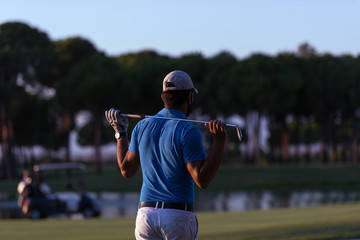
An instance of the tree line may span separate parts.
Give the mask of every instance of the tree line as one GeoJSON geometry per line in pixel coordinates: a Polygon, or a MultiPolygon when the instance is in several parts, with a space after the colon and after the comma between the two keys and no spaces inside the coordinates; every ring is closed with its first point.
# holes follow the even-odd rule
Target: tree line
{"type": "Polygon", "coordinates": [[[306,43],[302,44],[293,52],[285,52],[272,56],[264,54],[254,54],[243,59],[238,59],[229,52],[222,52],[212,57],[205,58],[201,53],[191,53],[176,57],[160,54],[152,50],[147,50],[115,56],[110,56],[98,50],[90,40],[80,37],[74,37],[58,40],[51,40],[45,32],[21,22],[7,22],[0,25],[0,99],[1,163],[0,178],[16,178],[19,162],[28,161],[24,149],[35,146],[42,146],[49,154],[63,147],[66,153],[63,161],[71,161],[70,132],[77,130],[80,145],[93,145],[96,170],[101,173],[101,145],[113,140],[113,133],[104,120],[104,110],[115,107],[124,112],[150,114],[154,114],[163,107],[160,96],[163,77],[170,71],[178,69],[188,72],[199,92],[196,98],[196,114],[214,118],[221,117],[225,119],[236,116],[244,118],[244,141],[240,144],[236,139],[235,134],[229,131],[230,137],[226,160],[238,163],[257,164],[270,163],[338,163],[348,162],[357,163],[359,158],[360,78],[360,56],[323,54],[318,54],[315,49],[306,43]],[[75,121],[77,114],[86,110],[92,118],[87,125],[78,130],[75,121]],[[269,132],[266,149],[260,145],[262,119],[266,119],[269,132]]]}

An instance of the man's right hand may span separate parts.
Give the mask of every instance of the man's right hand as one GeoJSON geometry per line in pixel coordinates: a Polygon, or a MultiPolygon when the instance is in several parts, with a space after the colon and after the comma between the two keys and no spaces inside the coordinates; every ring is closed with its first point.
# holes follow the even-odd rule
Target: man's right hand
{"type": "Polygon", "coordinates": [[[119,133],[123,132],[127,132],[128,126],[128,119],[120,116],[120,111],[113,108],[109,109],[111,110],[105,111],[105,116],[110,125],[114,128],[115,132],[119,132],[119,133]]]}
{"type": "Polygon", "coordinates": [[[202,189],[206,189],[209,185],[212,180],[215,176],[219,168],[223,155],[226,143],[227,137],[227,133],[225,129],[225,126],[223,122],[219,120],[212,120],[204,125],[209,128],[210,133],[214,136],[214,140],[209,153],[207,156],[207,159],[196,161],[186,163],[186,166],[195,183],[202,189]]]}
{"type": "Polygon", "coordinates": [[[208,123],[204,123],[206,124],[204,125],[208,127],[211,134],[216,138],[220,140],[225,141],[227,138],[227,132],[225,128],[225,124],[220,120],[212,120],[208,123]]]}

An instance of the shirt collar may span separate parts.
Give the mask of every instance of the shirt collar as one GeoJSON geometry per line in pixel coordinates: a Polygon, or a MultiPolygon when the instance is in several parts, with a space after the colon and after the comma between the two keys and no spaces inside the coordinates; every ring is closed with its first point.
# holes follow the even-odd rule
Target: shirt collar
{"type": "Polygon", "coordinates": [[[186,115],[182,112],[178,110],[170,109],[163,108],[157,115],[165,117],[175,118],[186,119],[186,115]]]}

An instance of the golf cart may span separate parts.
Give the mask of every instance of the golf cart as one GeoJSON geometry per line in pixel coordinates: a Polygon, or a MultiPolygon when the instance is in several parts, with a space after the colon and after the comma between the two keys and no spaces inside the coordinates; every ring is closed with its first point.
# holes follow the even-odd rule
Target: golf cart
{"type": "Polygon", "coordinates": [[[19,192],[18,204],[23,214],[30,219],[34,219],[45,218],[51,215],[58,214],[64,214],[68,215],[76,213],[81,213],[85,218],[96,217],[100,215],[100,211],[99,207],[95,201],[85,190],[85,186],[83,182],[79,177],[79,171],[85,169],[85,165],[80,163],[51,163],[49,164],[41,164],[33,166],[34,175],[34,179],[24,187],[23,191],[19,192]],[[46,178],[60,189],[66,189],[66,191],[58,192],[53,192],[47,184],[43,180],[46,178]]]}

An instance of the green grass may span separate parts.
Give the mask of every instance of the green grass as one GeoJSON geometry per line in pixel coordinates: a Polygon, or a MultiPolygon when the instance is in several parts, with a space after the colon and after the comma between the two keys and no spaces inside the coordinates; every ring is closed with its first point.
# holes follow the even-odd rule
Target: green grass
{"type": "MultiPolygon", "coordinates": [[[[220,240],[248,240],[270,239],[283,240],[330,239],[360,238],[360,205],[352,204],[348,205],[325,206],[302,209],[280,209],[264,211],[252,211],[236,213],[198,213],[199,225],[199,239],[220,240]]],[[[112,240],[134,239],[134,230],[135,218],[118,218],[116,219],[74,220],[68,219],[56,219],[36,221],[24,220],[3,220],[0,224],[0,239],[13,240],[35,239],[38,240],[70,240],[74,239],[79,240],[99,240],[103,239],[112,240]]]]}
{"type": "MultiPolygon", "coordinates": [[[[329,239],[360,238],[360,205],[342,205],[315,207],[303,209],[279,209],[264,211],[252,211],[236,213],[198,213],[200,232],[200,239],[318,239],[329,239]]],[[[206,192],[249,190],[261,190],[265,189],[276,191],[303,190],[326,190],[359,191],[360,181],[360,166],[356,165],[350,166],[333,166],[246,167],[222,167],[206,192]]],[[[118,218],[116,219],[74,220],[66,219],[52,219],[39,221],[19,220],[0,220],[0,239],[8,240],[33,239],[39,240],[46,239],[75,239],[79,240],[84,239],[88,240],[95,239],[133,239],[135,218],[118,218]]],[[[139,192],[141,185],[141,174],[139,173],[133,179],[123,179],[116,165],[105,167],[102,175],[97,175],[93,169],[86,170],[82,176],[91,191],[100,192],[110,191],[121,192],[139,192]]],[[[17,180],[2,180],[0,184],[0,192],[16,195],[17,180]]],[[[58,181],[49,178],[48,184],[55,190],[65,190],[66,180],[58,181]]]]}
{"type": "Polygon", "coordinates": [[[244,240],[251,239],[317,239],[332,239],[356,237],[360,237],[360,217],[359,213],[360,205],[339,205],[337,206],[327,206],[302,209],[281,209],[265,211],[251,211],[240,213],[202,214],[198,216],[202,225],[201,234],[202,239],[240,239],[244,240]]]}

